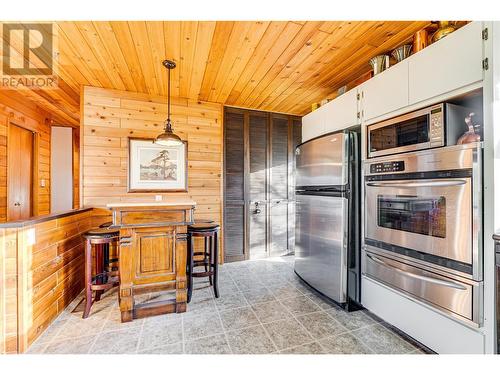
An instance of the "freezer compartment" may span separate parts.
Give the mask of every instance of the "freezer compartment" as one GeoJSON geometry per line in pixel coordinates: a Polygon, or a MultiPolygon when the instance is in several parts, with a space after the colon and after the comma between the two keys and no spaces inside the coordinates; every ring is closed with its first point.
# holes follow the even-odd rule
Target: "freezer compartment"
{"type": "Polygon", "coordinates": [[[342,186],[348,184],[348,176],[347,171],[348,157],[347,153],[348,149],[347,142],[349,138],[348,134],[342,132],[332,134],[306,142],[298,146],[296,150],[296,187],[321,187],[342,186]]]}
{"type": "Polygon", "coordinates": [[[365,250],[364,274],[369,277],[398,290],[438,309],[448,315],[459,319],[477,327],[482,324],[481,300],[483,284],[463,278],[447,276],[390,258],[365,250]]]}
{"type": "Polygon", "coordinates": [[[296,228],[295,271],[301,278],[314,288],[339,303],[346,303],[346,280],[347,269],[346,264],[347,240],[348,200],[343,197],[312,195],[296,195],[296,228]]]}

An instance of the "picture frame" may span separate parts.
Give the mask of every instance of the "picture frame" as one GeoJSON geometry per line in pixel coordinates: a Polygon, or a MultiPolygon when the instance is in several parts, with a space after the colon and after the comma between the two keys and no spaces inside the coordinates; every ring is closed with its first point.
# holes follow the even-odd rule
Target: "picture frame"
{"type": "Polygon", "coordinates": [[[127,192],[133,193],[136,192],[187,192],[188,148],[187,141],[183,141],[181,145],[175,146],[164,146],[153,143],[154,139],[148,138],[136,138],[128,137],[128,187],[127,192]]]}

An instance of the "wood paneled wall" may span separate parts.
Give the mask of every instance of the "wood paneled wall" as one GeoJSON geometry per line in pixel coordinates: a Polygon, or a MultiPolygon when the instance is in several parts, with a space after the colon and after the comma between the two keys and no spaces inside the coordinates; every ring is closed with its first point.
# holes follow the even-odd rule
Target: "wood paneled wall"
{"type": "Polygon", "coordinates": [[[27,225],[17,228],[1,228],[0,233],[0,310],[3,318],[0,327],[0,352],[13,353],[26,351],[29,346],[54,320],[81,291],[84,285],[84,245],[82,234],[92,227],[92,209],[84,212],[76,212],[67,216],[52,219],[37,224],[27,225]]]}
{"type": "Polygon", "coordinates": [[[35,190],[36,194],[33,197],[33,215],[41,215],[49,213],[50,207],[50,115],[16,92],[12,91],[0,91],[0,222],[5,222],[7,218],[7,156],[8,134],[9,124],[13,124],[32,131],[37,134],[38,141],[36,146],[37,150],[35,157],[38,167],[34,175],[39,178],[32,182],[38,186],[35,190]],[[40,180],[45,179],[45,187],[40,187],[40,180]]]}
{"type": "MultiPolygon", "coordinates": [[[[84,207],[104,207],[108,202],[131,201],[154,201],[156,193],[127,193],[128,153],[128,137],[143,137],[154,138],[162,131],[167,109],[165,97],[155,96],[124,91],[85,87],[83,91],[83,110],[81,123],[82,193],[82,203],[84,207]]],[[[171,196],[188,196],[198,203],[194,218],[201,219],[211,219],[221,224],[222,178],[222,105],[180,98],[173,98],[172,103],[172,119],[174,132],[188,142],[188,193],[167,193],[161,194],[165,199],[171,196]]]]}

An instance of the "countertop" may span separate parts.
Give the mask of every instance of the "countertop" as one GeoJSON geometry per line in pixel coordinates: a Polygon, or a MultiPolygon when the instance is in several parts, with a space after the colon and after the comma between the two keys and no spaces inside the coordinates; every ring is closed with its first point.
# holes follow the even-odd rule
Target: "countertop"
{"type": "Polygon", "coordinates": [[[175,199],[170,199],[165,201],[153,202],[122,202],[108,203],[106,206],[111,209],[115,208],[132,207],[160,207],[183,206],[196,206],[196,202],[188,198],[177,198],[175,199]]]}
{"type": "Polygon", "coordinates": [[[76,209],[60,212],[53,213],[45,215],[36,216],[23,220],[13,221],[2,223],[0,223],[0,228],[18,228],[32,225],[40,223],[51,220],[53,220],[72,215],[79,213],[85,212],[94,209],[91,207],[87,207],[89,208],[84,208],[76,209]]]}

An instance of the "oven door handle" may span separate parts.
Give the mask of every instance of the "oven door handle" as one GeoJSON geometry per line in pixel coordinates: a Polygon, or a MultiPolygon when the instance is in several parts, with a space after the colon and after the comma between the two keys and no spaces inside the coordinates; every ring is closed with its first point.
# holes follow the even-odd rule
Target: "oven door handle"
{"type": "Polygon", "coordinates": [[[374,261],[374,262],[391,269],[397,272],[407,276],[429,282],[461,290],[467,290],[467,288],[457,283],[451,282],[436,278],[420,275],[407,271],[402,270],[398,268],[388,264],[382,260],[370,254],[366,253],[367,257],[374,261]]]}
{"type": "Polygon", "coordinates": [[[448,180],[444,181],[439,181],[417,182],[369,182],[365,185],[372,187],[385,187],[406,188],[431,187],[441,187],[458,186],[466,184],[468,182],[465,180],[448,180]]]}

